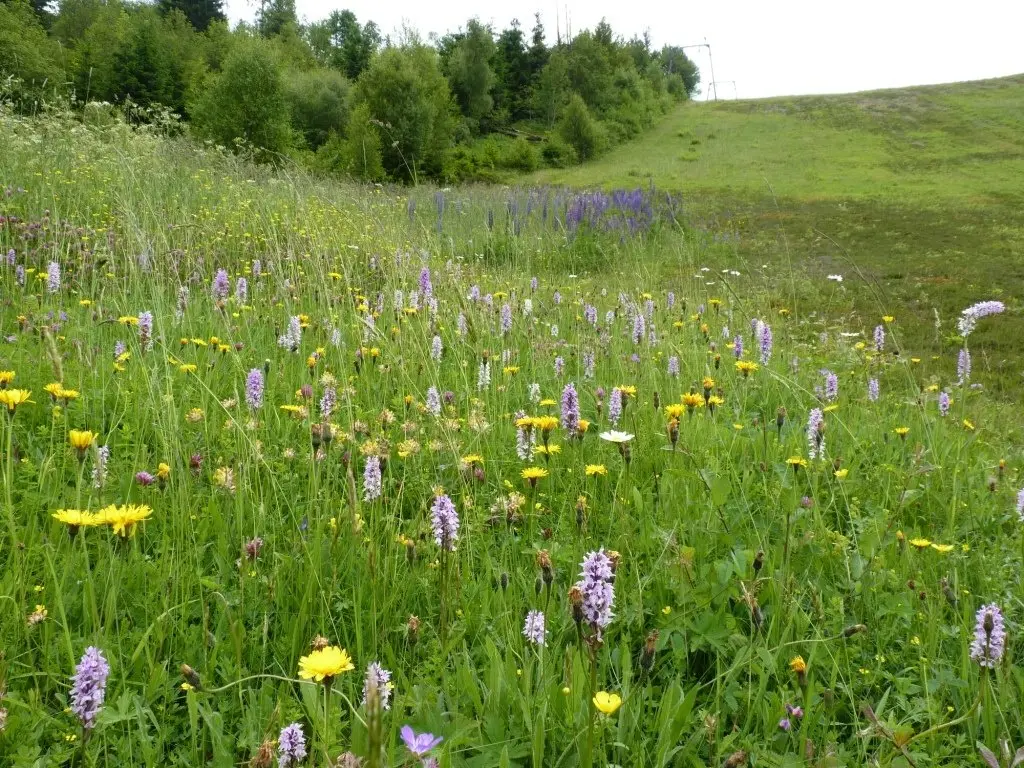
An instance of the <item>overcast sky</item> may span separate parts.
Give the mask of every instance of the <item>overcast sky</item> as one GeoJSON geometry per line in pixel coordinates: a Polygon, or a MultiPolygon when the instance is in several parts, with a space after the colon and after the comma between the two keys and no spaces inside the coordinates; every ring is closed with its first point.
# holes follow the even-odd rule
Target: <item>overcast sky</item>
{"type": "MultiPolygon", "coordinates": [[[[392,0],[384,2],[365,0],[297,0],[298,16],[308,21],[321,19],[336,9],[351,8],[361,22],[372,18],[386,35],[406,24],[426,34],[458,30],[473,15],[500,30],[516,17],[529,32],[535,11],[540,11],[551,42],[555,38],[556,11],[564,34],[567,9],[574,33],[593,26],[605,16],[616,33],[628,37],[648,30],[655,45],[710,43],[720,98],[838,92],[977,79],[1024,72],[1024,0],[844,0],[704,0],[697,2],[670,0],[596,0],[563,4],[533,0],[507,0],[501,4],[479,0],[392,0]]],[[[226,0],[231,22],[254,17],[256,5],[250,0],[226,0]]],[[[689,52],[701,68],[703,91],[711,79],[707,49],[696,49],[689,52]]]]}

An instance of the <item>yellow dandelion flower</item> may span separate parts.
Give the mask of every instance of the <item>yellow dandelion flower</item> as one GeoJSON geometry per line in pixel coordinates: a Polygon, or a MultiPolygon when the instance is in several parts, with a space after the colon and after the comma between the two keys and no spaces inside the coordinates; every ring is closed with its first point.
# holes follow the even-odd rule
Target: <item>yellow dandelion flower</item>
{"type": "Polygon", "coordinates": [[[585,466],[585,473],[587,477],[605,476],[609,473],[606,466],[602,464],[591,464],[585,466]]]}
{"type": "Polygon", "coordinates": [[[759,367],[757,363],[751,361],[741,360],[735,361],[735,367],[736,371],[743,375],[744,379],[752,373],[757,371],[759,367]]]}
{"type": "Polygon", "coordinates": [[[309,655],[301,657],[299,663],[299,677],[307,680],[311,679],[318,683],[354,669],[354,665],[350,656],[346,650],[337,646],[328,646],[324,648],[312,651],[309,655]]]}
{"type": "Polygon", "coordinates": [[[792,467],[795,471],[799,468],[805,468],[809,465],[806,459],[800,456],[792,456],[787,459],[787,464],[792,467]]]}
{"type": "Polygon", "coordinates": [[[0,391],[0,405],[6,406],[9,413],[13,414],[20,405],[31,402],[31,391],[20,389],[4,389],[0,391]]]}
{"type": "Polygon", "coordinates": [[[798,655],[792,658],[789,663],[789,666],[792,672],[799,674],[805,673],[807,669],[807,665],[802,656],[798,655]]]}
{"type": "Polygon", "coordinates": [[[5,387],[12,382],[16,375],[16,371],[6,371],[0,370],[0,387],[5,387]]]}
{"type": "Polygon", "coordinates": [[[836,478],[841,480],[846,478],[849,472],[848,468],[842,468],[834,472],[834,475],[836,478]]]}
{"type": "Polygon", "coordinates": [[[955,546],[948,544],[940,544],[932,543],[931,548],[940,553],[945,554],[953,550],[955,546]]]}
{"type": "Polygon", "coordinates": [[[932,543],[929,539],[921,537],[909,539],[909,543],[914,547],[920,550],[922,550],[930,547],[932,543]]]}
{"type": "Polygon", "coordinates": [[[531,485],[535,485],[538,480],[548,476],[548,470],[541,467],[527,467],[521,471],[522,478],[530,482],[531,485]]]}
{"type": "Polygon", "coordinates": [[[71,429],[68,436],[69,443],[74,449],[80,453],[84,453],[94,443],[97,436],[96,433],[86,430],[79,430],[71,429]]]}

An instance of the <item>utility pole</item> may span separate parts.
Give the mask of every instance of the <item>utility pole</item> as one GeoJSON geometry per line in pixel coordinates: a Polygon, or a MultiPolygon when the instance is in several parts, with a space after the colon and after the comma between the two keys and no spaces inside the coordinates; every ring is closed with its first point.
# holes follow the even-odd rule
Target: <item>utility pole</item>
{"type": "Polygon", "coordinates": [[[713,66],[713,62],[710,44],[708,44],[705,37],[705,42],[700,44],[695,44],[681,47],[682,50],[694,48],[707,48],[709,57],[709,61],[711,72],[711,80],[708,95],[709,96],[712,88],[715,92],[714,100],[717,101],[717,91],[713,66]]]}
{"type": "Polygon", "coordinates": [[[719,83],[724,84],[732,84],[734,92],[734,100],[738,99],[738,95],[736,87],[736,83],[733,79],[728,81],[715,81],[711,84],[715,87],[716,96],[717,94],[717,86],[719,83]]]}

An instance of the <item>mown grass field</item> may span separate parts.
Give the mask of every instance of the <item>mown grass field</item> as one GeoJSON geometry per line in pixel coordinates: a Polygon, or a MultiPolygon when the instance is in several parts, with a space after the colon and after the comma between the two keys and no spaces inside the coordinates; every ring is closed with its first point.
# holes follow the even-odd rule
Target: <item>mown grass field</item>
{"type": "MultiPolygon", "coordinates": [[[[718,220],[658,191],[609,196],[543,187],[408,190],[348,185],[258,166],[175,137],[57,114],[27,120],[0,111],[0,566],[0,766],[267,766],[468,768],[970,766],[1023,744],[1024,477],[1019,413],[992,392],[1001,374],[989,359],[1016,326],[1012,304],[952,343],[961,306],[944,310],[943,338],[934,343],[917,328],[918,311],[889,296],[854,316],[853,280],[827,281],[825,264],[785,263],[777,224],[755,253],[727,210],[718,220]],[[958,350],[970,350],[975,370],[957,377],[958,350]]],[[[973,300],[1011,297],[979,289],[973,300]]]]}
{"type": "MultiPolygon", "coordinates": [[[[1018,307],[1024,286],[1024,183],[1024,75],[995,80],[844,95],[692,103],[680,108],[639,141],[617,149],[593,163],[571,169],[538,173],[538,181],[586,186],[634,186],[651,180],[658,188],[683,192],[691,221],[719,236],[731,232],[736,255],[753,268],[768,263],[781,297],[790,300],[796,290],[790,281],[842,273],[845,290],[836,298],[870,323],[882,302],[902,316],[908,338],[920,354],[939,353],[955,344],[950,318],[964,306],[991,295],[1018,307]],[[937,332],[935,312],[944,323],[937,332]]],[[[988,383],[1007,399],[1020,397],[1024,368],[1017,339],[1024,330],[1024,317],[1016,312],[986,338],[988,383]]]]}

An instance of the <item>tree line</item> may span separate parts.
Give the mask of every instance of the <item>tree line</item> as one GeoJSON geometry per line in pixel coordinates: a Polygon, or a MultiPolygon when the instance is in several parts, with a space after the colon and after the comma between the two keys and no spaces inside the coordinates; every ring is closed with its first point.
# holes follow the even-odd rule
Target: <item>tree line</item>
{"type": "Polygon", "coordinates": [[[676,102],[691,97],[699,84],[699,70],[678,45],[654,50],[647,36],[628,39],[616,35],[606,22],[550,45],[539,13],[529,33],[516,20],[499,32],[473,18],[460,31],[424,39],[411,29],[386,37],[372,21],[360,22],[351,10],[335,11],[319,22],[299,23],[293,0],[263,0],[254,23],[229,28],[221,0],[158,0],[154,3],[96,0],[1,0],[0,13],[0,97],[27,113],[59,100],[94,110],[131,108],[136,116],[168,110],[181,117],[193,135],[270,160],[288,156],[318,170],[370,180],[414,181],[427,178],[449,181],[498,178],[502,172],[572,164],[594,157],[608,147],[636,136],[676,102]]]}

